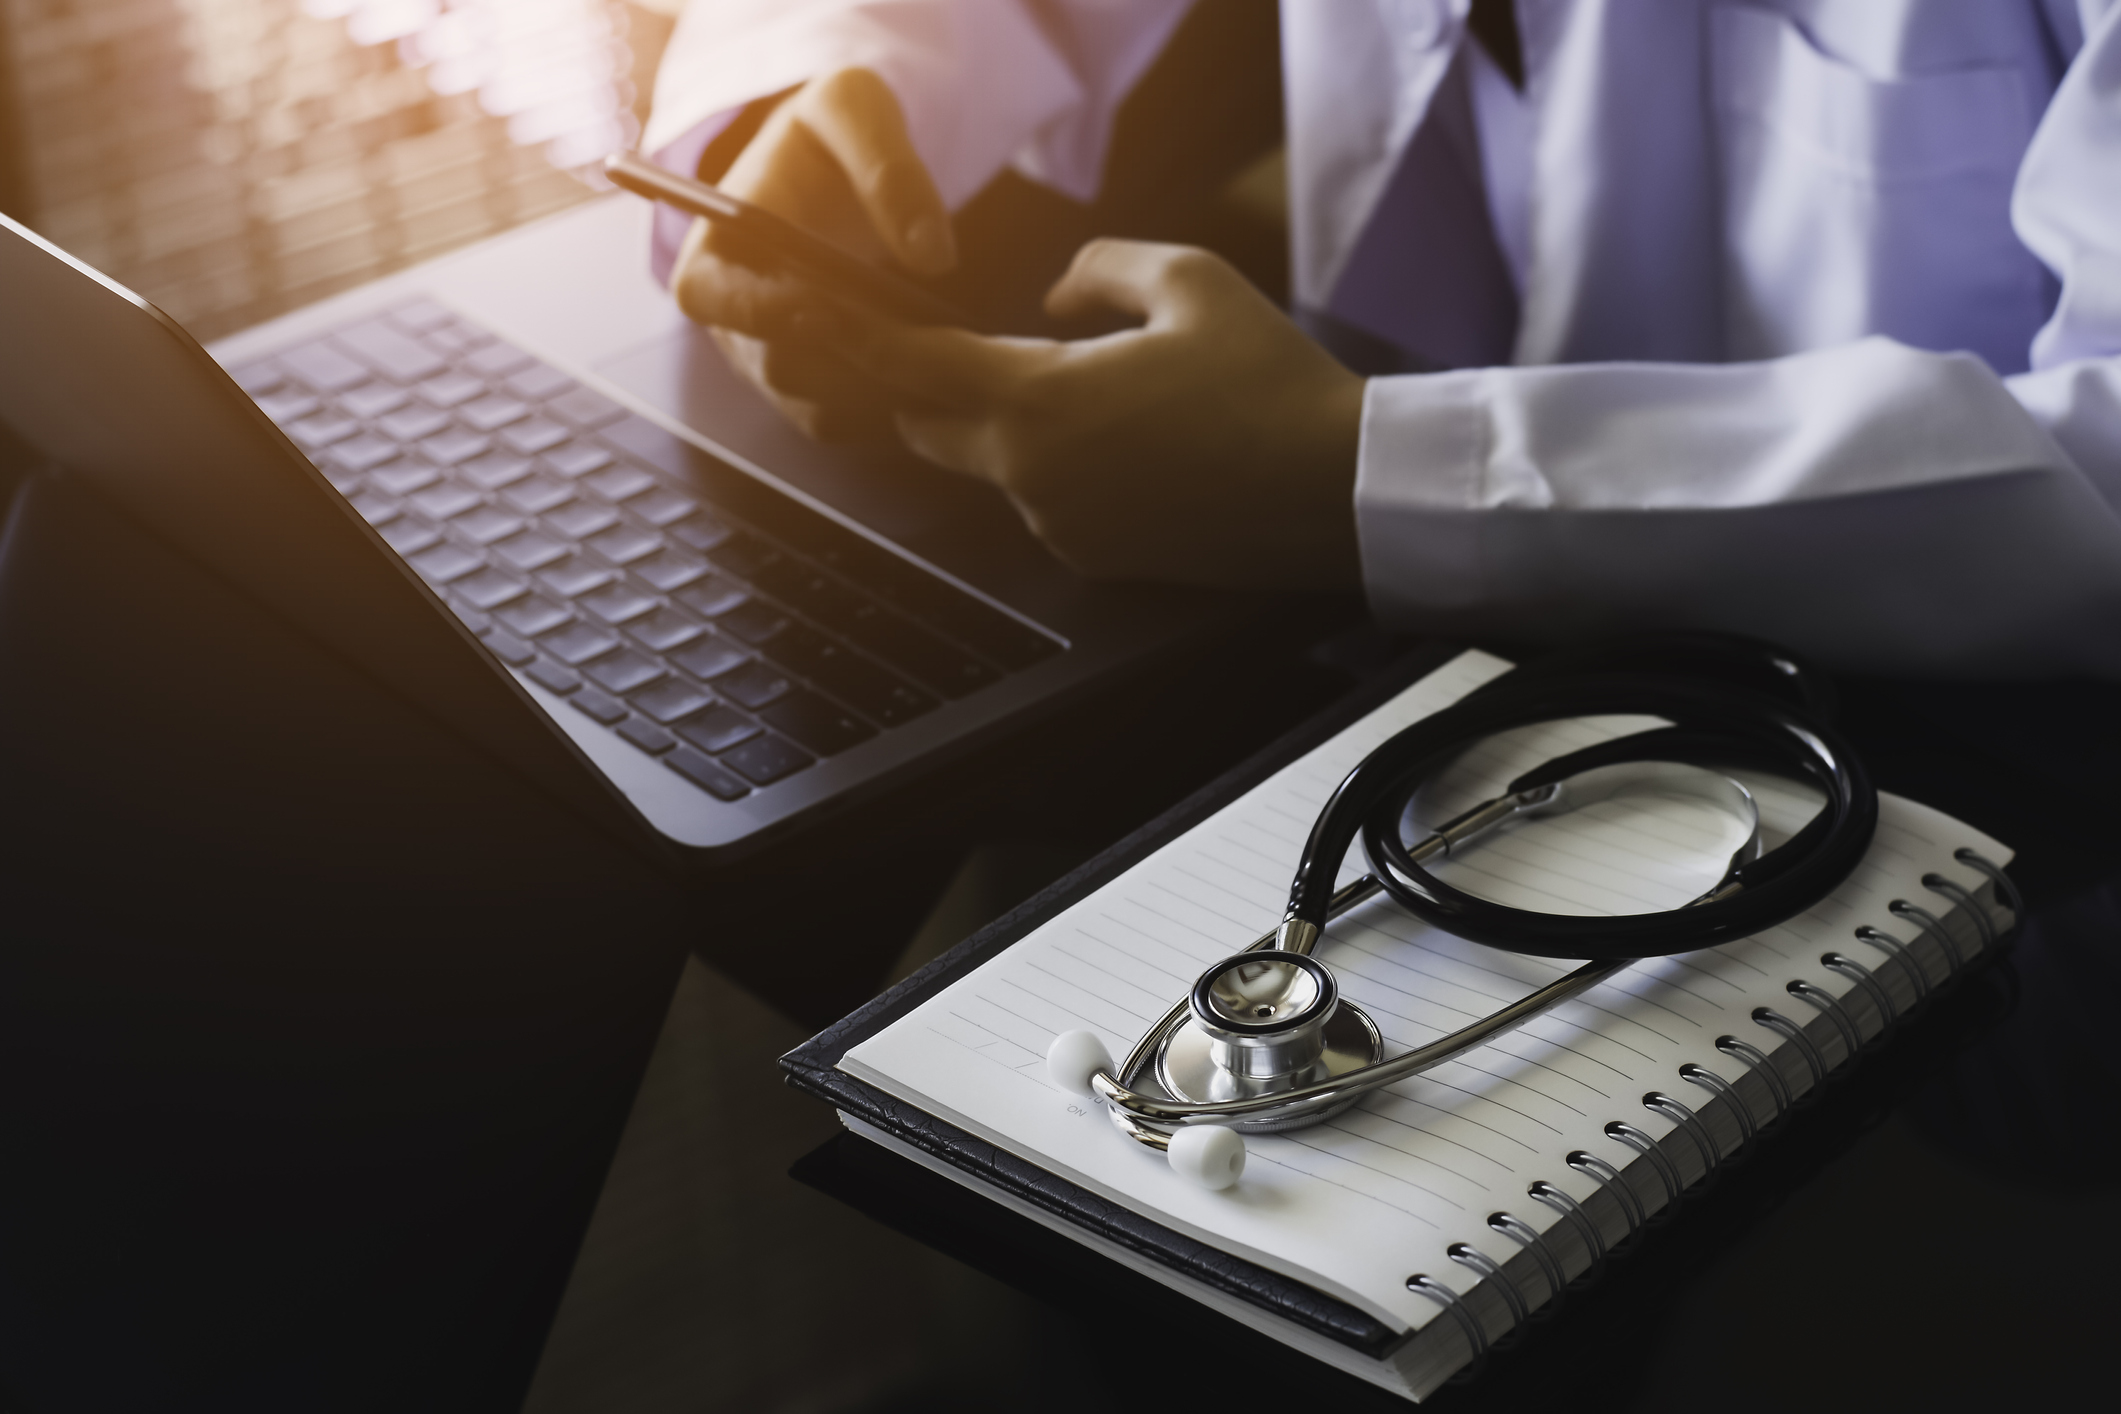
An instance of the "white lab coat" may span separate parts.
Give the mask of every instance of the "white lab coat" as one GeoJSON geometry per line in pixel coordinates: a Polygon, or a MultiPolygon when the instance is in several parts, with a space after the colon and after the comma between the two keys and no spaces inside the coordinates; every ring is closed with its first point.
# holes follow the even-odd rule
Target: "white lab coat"
{"type": "MultiPolygon", "coordinates": [[[[1455,62],[1471,86],[1488,210],[1517,294],[1507,363],[1370,381],[1354,497],[1366,585],[1381,618],[1421,630],[1556,635],[1623,627],[1708,626],[1764,635],[1844,669],[1961,675],[2091,673],[2121,679],[2121,0],[1517,0],[1528,82],[1519,99],[1465,36],[1466,0],[1285,0],[1295,300],[1325,310],[1455,62]]],[[[1094,193],[1113,111],[1182,17],[1186,0],[693,0],[665,57],[648,147],[667,142],[712,115],[838,64],[867,63],[893,85],[946,200],[961,203],[1007,164],[1078,197],[1094,193]]],[[[1420,300],[1378,321],[1420,322],[1420,300]]]]}

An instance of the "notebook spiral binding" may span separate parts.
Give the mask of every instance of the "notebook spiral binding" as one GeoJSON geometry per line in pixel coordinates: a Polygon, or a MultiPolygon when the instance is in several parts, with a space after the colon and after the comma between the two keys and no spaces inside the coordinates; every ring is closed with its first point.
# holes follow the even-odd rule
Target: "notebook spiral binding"
{"type": "MultiPolygon", "coordinates": [[[[1456,1290],[1424,1273],[1407,1277],[1407,1288],[1431,1298],[1451,1314],[1465,1333],[1474,1358],[1448,1382],[1460,1384],[1477,1377],[1492,1350],[1508,1348],[1531,1322],[1553,1315],[1567,1290],[1593,1284],[1611,1258],[1629,1252],[1642,1232],[1669,1219],[1689,1193],[1677,1166],[1648,1133],[1618,1119],[1605,1125],[1604,1134],[1646,1158],[1665,1192],[1666,1203],[1653,1217],[1617,1167],[1581,1149],[1565,1156],[1567,1167],[1592,1179],[1613,1199],[1629,1226],[1619,1244],[1609,1247],[1598,1226],[1573,1196],[1541,1179],[1528,1184],[1526,1196],[1561,1215],[1577,1230],[1592,1260],[1573,1282],[1543,1233],[1509,1212],[1492,1212],[1486,1223],[1529,1254],[1548,1288],[1538,1303],[1529,1303],[1495,1260],[1463,1241],[1447,1248],[1447,1256],[1492,1283],[1509,1312],[1510,1328],[1501,1341],[1491,1341],[1478,1317],[1456,1290]]],[[[1722,1155],[1698,1113],[1660,1090],[1646,1093],[1641,1103],[1685,1133],[1702,1158],[1705,1172],[1694,1193],[1705,1192],[1722,1164],[1737,1162],[1757,1139],[1773,1131],[1789,1113],[1814,1099],[1830,1079],[1848,1073],[1862,1048],[1862,1032],[1839,999],[1809,980],[1797,979],[1786,990],[1826,1014],[1848,1049],[1841,1065],[1829,1066],[1819,1048],[1794,1020],[1765,1005],[1752,1011],[1755,1023],[1792,1042],[1811,1075],[1811,1089],[1796,1097],[1768,1054],[1737,1036],[1721,1036],[1714,1045],[1760,1078],[1777,1108],[1765,1123],[1757,1123],[1747,1102],[1726,1078],[1692,1062],[1679,1067],[1680,1077],[1724,1100],[1742,1133],[1736,1150],[1722,1155]]],[[[1856,982],[1878,1010],[1882,1035],[1923,1008],[1935,993],[1924,968],[1906,943],[1867,924],[1853,929],[1853,937],[1899,965],[1917,999],[1903,1014],[1873,970],[1836,950],[1822,954],[1820,964],[1856,982]]],[[[1969,848],[1955,850],[1954,859],[1985,876],[2012,919],[2000,935],[1973,892],[1937,874],[1924,875],[1923,886],[1970,914],[1984,953],[2010,951],[2025,914],[2021,894],[2002,868],[1969,848]]],[[[1951,967],[1937,991],[1960,979],[1966,960],[1940,918],[1913,903],[1896,898],[1888,910],[1932,935],[1951,967]]]]}
{"type": "Polygon", "coordinates": [[[1736,1119],[1741,1131],[1739,1147],[1723,1159],[1725,1163],[1742,1162],[1760,1131],[1756,1127],[1748,1105],[1744,1103],[1734,1087],[1720,1075],[1690,1061],[1679,1068],[1682,1078],[1723,1098],[1736,1119]]]}
{"type": "MultiPolygon", "coordinates": [[[[1604,1128],[1605,1135],[1632,1148],[1649,1160],[1665,1190],[1666,1200],[1659,1213],[1653,1216],[1644,1210],[1641,1226],[1664,1225],[1675,1212],[1686,1185],[1677,1166],[1661,1149],[1654,1138],[1638,1127],[1623,1121],[1611,1121],[1604,1128]]],[[[1614,1178],[1625,1187],[1625,1179],[1615,1170],[1614,1178]]]]}

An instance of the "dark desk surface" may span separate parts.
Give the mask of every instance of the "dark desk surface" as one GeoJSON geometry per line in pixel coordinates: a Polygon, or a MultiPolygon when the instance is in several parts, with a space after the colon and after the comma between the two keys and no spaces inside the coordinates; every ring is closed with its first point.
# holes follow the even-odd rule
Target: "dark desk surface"
{"type": "MultiPolygon", "coordinates": [[[[819,872],[877,822],[854,820],[725,886],[679,888],[213,580],[60,484],[39,483],[0,545],[0,1108],[10,1132],[0,1178],[0,1409],[516,1408],[564,1286],[688,950],[786,1014],[747,1061],[766,1085],[773,1051],[861,1000],[979,831],[1042,819],[1056,868],[1120,834],[1342,680],[1322,671],[1221,734],[1144,738],[1167,699],[1136,691],[1043,739],[997,786],[1035,807],[1009,821],[977,811],[945,830],[959,796],[901,804],[909,839],[866,876],[819,872]],[[844,952],[826,957],[763,929],[776,901],[802,886],[844,952]]],[[[2121,785],[2120,693],[2102,687],[1943,687],[1855,682],[1844,715],[1881,781],[2010,840],[2035,915],[2015,960],[1908,1035],[1517,1352],[1443,1399],[1471,1409],[1554,1395],[1611,1407],[1994,1400],[2083,1378],[2102,1351],[2094,1322],[2114,1308],[2117,1063],[2107,1011],[2121,1000],[2121,830],[2109,809],[2121,785]]],[[[1247,1398],[1325,1391],[1351,1409],[1377,1405],[1359,1388],[1041,1233],[944,1218],[956,1198],[859,1146],[835,1141],[799,1174],[1047,1302],[974,1350],[939,1337],[877,1397],[836,1408],[1170,1408],[1098,1350],[1108,1321],[1244,1356],[1247,1398]]],[[[743,1234],[828,1228],[813,1194],[772,1167],[685,1259],[718,1275],[743,1234]]],[[[879,1357],[819,1320],[816,1278],[757,1285],[752,1319],[805,1335],[776,1357],[814,1370],[879,1357]]],[[[774,1408],[718,1396],[753,1353],[721,1347],[720,1364],[677,1388],[681,1408],[774,1408]]],[[[1199,692],[1260,675],[1265,638],[1178,672],[1199,692]]],[[[925,1259],[901,1241],[864,1267],[869,1304],[912,1301],[891,1283],[925,1259]]],[[[966,1272],[959,1298],[1000,1311],[1008,1293],[966,1272]]],[[[616,1409],[590,1395],[538,1407],[616,1409]]],[[[671,1347],[715,1334],[679,1323],[671,1347]]],[[[743,1148],[743,1129],[693,1140],[743,1148]]]]}
{"type": "Polygon", "coordinates": [[[517,1409],[689,952],[808,1033],[869,997],[972,843],[1006,818],[1042,818],[1057,859],[1089,852],[1312,707],[1339,677],[1288,678],[1286,695],[1177,742],[1147,731],[1174,676],[1199,692],[1268,660],[1270,634],[1218,648],[1215,663],[1110,693],[903,796],[833,822],[726,875],[680,882],[660,873],[64,480],[31,479],[12,507],[0,545],[0,1109],[0,1409],[517,1409]],[[789,897],[805,900],[803,933],[784,921],[789,897]]]}

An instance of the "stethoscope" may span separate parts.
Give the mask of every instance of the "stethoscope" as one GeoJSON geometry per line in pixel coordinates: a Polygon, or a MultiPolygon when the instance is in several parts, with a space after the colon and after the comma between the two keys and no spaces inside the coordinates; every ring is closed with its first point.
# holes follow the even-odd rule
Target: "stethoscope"
{"type": "Polygon", "coordinates": [[[1297,865],[1283,922],[1241,952],[1212,964],[1116,1067],[1093,1032],[1065,1031],[1050,1046],[1046,1066],[1053,1082],[1102,1104],[1127,1136],[1166,1155],[1176,1171],[1213,1190],[1236,1183],[1245,1163],[1244,1133],[1268,1133],[1320,1123],[1371,1092],[1448,1062],[1572,999],[1641,959],[1703,949],[1757,934],[1810,908],[1843,882],[1864,856],[1877,822],[1877,796],[1860,764],[1828,723],[1831,689],[1785,653],[1748,641],[1708,635],[1665,635],[1559,654],[1517,669],[1390,737],[1343,778],[1314,824],[1297,865]],[[1642,791],[1699,798],[1736,817],[1746,836],[1717,883],[1692,901],[1668,912],[1621,916],[1554,915],[1508,907],[1449,886],[1425,868],[1519,822],[1642,791]],[[1381,892],[1427,924],[1504,951],[1585,961],[1583,966],[1453,1034],[1387,1059],[1377,1024],[1340,993],[1333,971],[1312,954],[1328,921],[1381,892]],[[1414,794],[1471,746],[1498,733],[1560,719],[1621,714],[1661,718],[1660,725],[1548,760],[1496,796],[1410,842],[1404,828],[1414,794]],[[1824,808],[1789,840],[1765,851],[1753,795],[1723,772],[1738,769],[1803,781],[1825,794],[1824,808]],[[1335,891],[1339,865],[1359,835],[1370,872],[1335,891]]]}

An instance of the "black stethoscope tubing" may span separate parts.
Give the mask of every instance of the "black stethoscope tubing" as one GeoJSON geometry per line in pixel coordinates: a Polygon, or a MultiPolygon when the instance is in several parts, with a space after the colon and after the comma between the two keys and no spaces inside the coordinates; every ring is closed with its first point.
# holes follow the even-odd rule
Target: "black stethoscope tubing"
{"type": "Polygon", "coordinates": [[[1848,745],[1804,698],[1810,686],[1803,672],[1772,651],[1712,638],[1645,646],[1642,667],[1630,667],[1625,656],[1590,665],[1568,658],[1517,670],[1395,734],[1345,777],[1312,827],[1292,882],[1287,916],[1323,929],[1341,861],[1358,837],[1383,891],[1415,916],[1453,934],[1513,952],[1556,958],[1600,960],[1669,955],[1718,945],[1764,931],[1814,906],[1850,876],[1868,848],[1877,820],[1876,790],[1848,745]],[[1548,761],[1510,784],[1513,792],[1625,761],[1670,761],[1711,768],[1754,770],[1810,782],[1827,797],[1821,812],[1791,839],[1731,875],[1736,887],[1691,907],[1649,914],[1610,916],[1552,915],[1511,908],[1453,888],[1410,859],[1403,831],[1408,804],[1422,784],[1478,741],[1513,729],[1566,719],[1618,714],[1659,717],[1670,723],[1548,761]],[[1691,669],[1705,656],[1763,683],[1706,682],[1691,669]]]}

